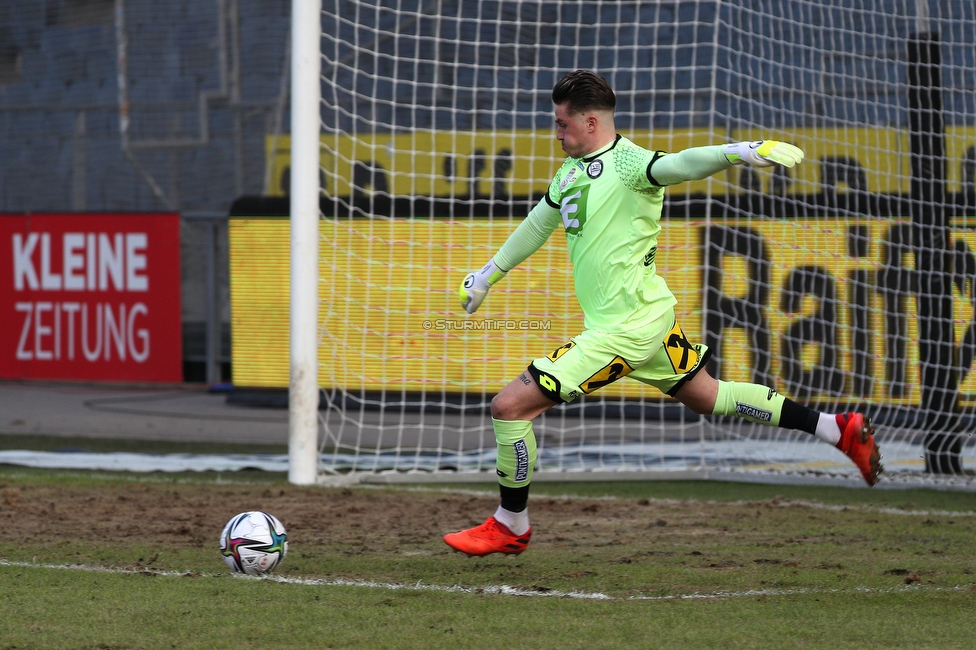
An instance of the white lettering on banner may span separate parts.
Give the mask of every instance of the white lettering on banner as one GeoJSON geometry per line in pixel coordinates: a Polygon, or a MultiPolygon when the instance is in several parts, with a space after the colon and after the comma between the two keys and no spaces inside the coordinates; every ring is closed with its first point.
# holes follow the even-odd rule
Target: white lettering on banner
{"type": "Polygon", "coordinates": [[[148,327],[137,327],[149,313],[147,306],[140,302],[128,307],[124,304],[112,305],[108,303],[50,302],[15,302],[15,310],[24,314],[16,355],[17,360],[53,361],[63,358],[74,360],[76,356],[76,333],[80,335],[82,352],[87,362],[111,361],[114,353],[121,362],[129,358],[138,363],[144,363],[150,356],[150,333],[148,327]],[[75,327],[76,317],[80,324],[80,328],[75,327]]]}
{"type": "Polygon", "coordinates": [[[96,286],[96,256],[94,253],[96,245],[96,237],[94,233],[86,233],[87,255],[86,265],[87,277],[87,286],[89,290],[94,290],[96,286]]]}
{"type": "Polygon", "coordinates": [[[51,238],[50,233],[43,233],[41,236],[41,284],[42,290],[60,290],[62,285],[60,274],[55,274],[51,272],[51,238]]]}
{"type": "Polygon", "coordinates": [[[68,356],[69,359],[74,359],[75,354],[74,349],[75,336],[74,335],[74,315],[80,311],[81,304],[76,302],[66,302],[61,305],[62,309],[67,316],[68,356]]]}
{"type": "Polygon", "coordinates": [[[124,361],[126,349],[125,342],[125,330],[124,326],[125,318],[125,306],[124,304],[119,306],[121,307],[117,324],[114,312],[110,309],[106,309],[104,313],[105,319],[105,354],[104,359],[107,361],[111,359],[111,344],[114,342],[116,350],[120,360],[124,361]]]}
{"type": "Polygon", "coordinates": [[[82,304],[81,309],[81,331],[82,351],[87,361],[92,362],[97,361],[101,353],[102,341],[102,310],[96,306],[96,314],[97,324],[95,328],[96,340],[96,344],[95,349],[90,351],[88,345],[88,304],[82,304]]]}
{"type": "Polygon", "coordinates": [[[148,316],[148,310],[144,304],[140,303],[135,303],[129,313],[126,331],[130,354],[134,360],[140,363],[144,362],[149,356],[150,345],[149,342],[149,333],[148,329],[142,328],[134,333],[142,340],[142,349],[138,350],[134,344],[133,328],[135,318],[137,314],[148,316]]]}
{"type": "Polygon", "coordinates": [[[116,233],[114,239],[114,247],[106,234],[100,233],[98,237],[99,244],[98,251],[98,272],[99,282],[98,289],[103,291],[107,289],[107,274],[110,273],[116,290],[123,290],[123,271],[122,267],[123,261],[122,237],[121,233],[116,233]]]}
{"type": "Polygon", "coordinates": [[[78,250],[84,251],[85,237],[83,233],[65,233],[63,239],[63,273],[65,290],[85,290],[85,276],[81,274],[75,274],[75,269],[80,270],[84,268],[85,259],[83,255],[77,255],[78,250]]]}
{"type": "Polygon", "coordinates": [[[141,254],[137,251],[145,251],[147,244],[147,235],[143,233],[127,233],[126,238],[126,286],[128,291],[148,291],[148,278],[144,273],[146,269],[146,253],[141,254]],[[142,276],[137,272],[143,272],[142,276]]]}
{"type": "Polygon", "coordinates": [[[29,360],[33,358],[33,354],[25,349],[25,344],[28,338],[30,332],[33,307],[32,303],[15,303],[15,310],[26,314],[18,345],[16,356],[17,360],[29,360]]]}
{"type": "Polygon", "coordinates": [[[147,255],[148,235],[144,232],[120,233],[63,233],[60,254],[52,245],[52,233],[27,233],[13,233],[12,240],[14,267],[14,290],[19,291],[29,290],[34,291],[106,291],[112,288],[118,291],[148,292],[149,286],[147,255]]]}
{"type": "Polygon", "coordinates": [[[25,244],[21,233],[15,233],[13,237],[14,275],[15,290],[23,291],[25,278],[29,289],[34,290],[38,289],[38,280],[31,259],[39,238],[38,233],[30,233],[25,244]]]}
{"type": "Polygon", "coordinates": [[[34,353],[37,360],[49,360],[53,359],[53,351],[50,349],[44,349],[43,339],[50,336],[53,332],[53,327],[42,325],[43,314],[53,310],[53,304],[50,302],[39,302],[35,304],[35,344],[34,353]]]}

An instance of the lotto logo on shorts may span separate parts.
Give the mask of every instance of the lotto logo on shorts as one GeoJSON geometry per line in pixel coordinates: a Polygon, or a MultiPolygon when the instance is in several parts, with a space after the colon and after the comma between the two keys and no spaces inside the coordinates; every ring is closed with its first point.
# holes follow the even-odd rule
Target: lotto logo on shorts
{"type": "Polygon", "coordinates": [[[553,401],[559,402],[563,401],[560,395],[560,382],[556,378],[549,374],[539,370],[533,366],[530,366],[530,371],[536,378],[539,386],[545,396],[553,401]]]}
{"type": "Polygon", "coordinates": [[[674,370],[675,374],[683,374],[688,372],[695,368],[699,360],[699,354],[697,349],[689,343],[679,325],[675,323],[664,339],[664,344],[674,370]]]}
{"type": "Polygon", "coordinates": [[[513,445],[516,463],[516,469],[513,481],[517,483],[526,481],[528,477],[529,461],[529,456],[526,442],[524,440],[517,440],[513,445]]]}

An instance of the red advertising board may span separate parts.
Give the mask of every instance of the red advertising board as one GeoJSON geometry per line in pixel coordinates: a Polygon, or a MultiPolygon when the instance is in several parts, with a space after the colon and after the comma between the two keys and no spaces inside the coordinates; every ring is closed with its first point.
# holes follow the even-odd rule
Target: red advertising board
{"type": "Polygon", "coordinates": [[[180,223],[178,214],[35,214],[27,215],[0,215],[0,379],[54,379],[171,382],[182,381],[182,341],[180,295],[180,223]]]}

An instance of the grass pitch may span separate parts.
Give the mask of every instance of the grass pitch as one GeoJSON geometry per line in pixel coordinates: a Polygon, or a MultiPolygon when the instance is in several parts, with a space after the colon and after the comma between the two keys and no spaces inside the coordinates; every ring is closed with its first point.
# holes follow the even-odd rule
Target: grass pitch
{"type": "Polygon", "coordinates": [[[441,534],[482,521],[498,503],[494,488],[300,488],[261,472],[168,476],[42,471],[0,469],[0,517],[6,533],[0,541],[0,594],[6,609],[0,620],[0,648],[35,647],[187,648],[346,647],[436,648],[469,645],[557,648],[855,648],[974,648],[976,495],[965,493],[691,483],[538,484],[529,503],[535,533],[528,551],[517,557],[466,558],[443,545],[441,534]],[[232,577],[217,552],[217,538],[226,519],[248,508],[271,511],[288,526],[290,553],[273,579],[232,577]]]}

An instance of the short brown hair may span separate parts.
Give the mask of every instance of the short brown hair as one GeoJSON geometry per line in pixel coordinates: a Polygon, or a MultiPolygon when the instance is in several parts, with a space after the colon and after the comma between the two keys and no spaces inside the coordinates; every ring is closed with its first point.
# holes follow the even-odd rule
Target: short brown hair
{"type": "Polygon", "coordinates": [[[554,85],[552,92],[552,100],[555,105],[568,104],[568,110],[570,114],[576,114],[592,110],[614,110],[616,101],[615,95],[606,79],[592,72],[584,70],[576,70],[565,75],[554,85]]]}

